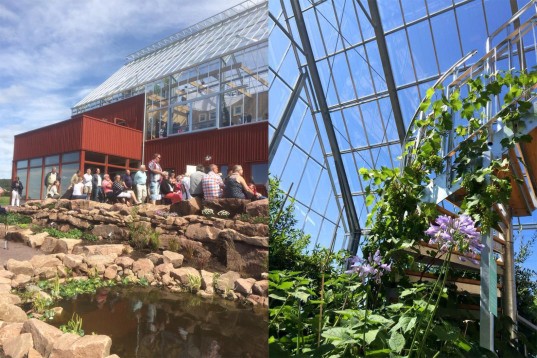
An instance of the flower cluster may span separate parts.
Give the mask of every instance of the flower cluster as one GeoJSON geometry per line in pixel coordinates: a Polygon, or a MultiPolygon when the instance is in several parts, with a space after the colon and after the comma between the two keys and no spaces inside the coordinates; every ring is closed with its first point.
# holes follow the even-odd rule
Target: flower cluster
{"type": "Polygon", "coordinates": [[[164,217],[177,217],[178,215],[178,214],[174,212],[170,212],[163,210],[157,210],[155,213],[156,215],[164,217]]]}
{"type": "Polygon", "coordinates": [[[349,260],[351,264],[350,269],[345,273],[358,273],[359,276],[364,282],[368,279],[374,279],[376,283],[380,283],[382,276],[387,272],[391,272],[391,263],[389,264],[382,263],[382,258],[378,249],[373,256],[369,255],[368,259],[361,258],[356,256],[350,258],[349,260]]]}
{"type": "MultiPolygon", "coordinates": [[[[455,248],[460,254],[468,256],[473,263],[478,264],[476,259],[484,246],[480,243],[480,235],[475,227],[475,223],[470,216],[464,215],[455,218],[445,215],[441,215],[435,221],[437,225],[431,225],[425,233],[431,237],[429,244],[438,244],[440,251],[445,252],[455,248]]],[[[464,257],[460,256],[460,260],[465,261],[464,257]]]]}
{"type": "Polygon", "coordinates": [[[208,208],[204,209],[203,208],[202,213],[203,215],[209,217],[214,215],[214,211],[212,209],[208,208]]]}
{"type": "Polygon", "coordinates": [[[231,213],[225,210],[222,210],[220,211],[216,214],[220,217],[225,217],[225,218],[229,217],[230,214],[231,213]]]}

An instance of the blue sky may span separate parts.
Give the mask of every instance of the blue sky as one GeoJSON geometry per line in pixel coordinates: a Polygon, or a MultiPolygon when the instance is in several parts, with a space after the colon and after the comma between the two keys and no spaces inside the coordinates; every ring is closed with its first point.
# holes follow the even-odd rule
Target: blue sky
{"type": "Polygon", "coordinates": [[[78,1],[57,0],[39,1],[22,0],[0,3],[0,178],[10,178],[14,135],[71,118],[71,107],[123,65],[126,56],[159,40],[235,5],[243,1],[199,0],[195,2],[186,0],[156,0],[149,2],[118,0],[110,1],[100,0],[78,1]]]}

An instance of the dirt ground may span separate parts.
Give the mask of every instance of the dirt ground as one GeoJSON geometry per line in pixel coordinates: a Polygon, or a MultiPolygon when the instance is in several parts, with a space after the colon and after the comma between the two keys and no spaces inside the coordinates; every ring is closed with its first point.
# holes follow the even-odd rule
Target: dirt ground
{"type": "Polygon", "coordinates": [[[22,243],[14,242],[8,242],[7,249],[5,249],[5,240],[0,239],[0,270],[8,260],[12,258],[18,260],[29,260],[35,255],[40,253],[39,250],[34,249],[22,243]]]}

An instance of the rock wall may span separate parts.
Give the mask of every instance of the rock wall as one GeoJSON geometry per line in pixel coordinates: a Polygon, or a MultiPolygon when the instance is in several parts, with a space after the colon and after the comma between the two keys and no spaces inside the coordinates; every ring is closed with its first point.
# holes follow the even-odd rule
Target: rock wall
{"type": "MultiPolygon", "coordinates": [[[[160,250],[166,250],[173,246],[178,246],[178,252],[184,255],[190,266],[219,268],[221,272],[232,270],[249,277],[258,277],[268,269],[268,225],[261,223],[253,223],[239,220],[240,215],[246,213],[247,217],[268,216],[268,200],[252,202],[235,199],[225,199],[201,202],[194,200],[175,204],[170,207],[145,204],[132,208],[122,204],[113,205],[84,200],[56,200],[48,199],[44,201],[29,202],[23,206],[11,210],[32,217],[33,222],[41,226],[53,226],[62,231],[76,228],[94,235],[100,240],[114,242],[129,241],[130,227],[134,224],[153,230],[159,234],[160,250]],[[228,218],[208,217],[198,215],[202,207],[211,208],[215,214],[224,209],[237,219],[228,218]]],[[[24,242],[33,247],[39,247],[44,254],[78,252],[76,248],[84,243],[71,239],[56,239],[45,233],[35,234],[28,230],[20,230],[6,233],[5,239],[24,242]]]]}
{"type": "MultiPolygon", "coordinates": [[[[133,283],[144,280],[151,285],[166,288],[173,292],[193,292],[204,298],[210,298],[217,295],[229,300],[239,300],[255,306],[268,307],[268,282],[266,273],[260,274],[260,279],[250,278],[242,278],[238,272],[230,271],[223,274],[183,266],[184,258],[181,254],[165,250],[163,254],[151,253],[142,258],[134,259],[127,255],[132,249],[125,245],[112,244],[110,245],[76,246],[71,254],[61,253],[46,255],[36,255],[29,261],[8,260],[0,274],[0,357],[74,357],[103,358],[109,356],[112,342],[109,337],[101,335],[79,336],[62,332],[56,328],[36,319],[28,319],[25,312],[17,305],[21,303],[20,297],[11,293],[11,289],[19,289],[39,280],[59,277],[60,282],[70,279],[81,280],[97,276],[107,280],[122,281],[126,278],[133,283]]],[[[46,294],[39,291],[35,294],[46,294]]]]}

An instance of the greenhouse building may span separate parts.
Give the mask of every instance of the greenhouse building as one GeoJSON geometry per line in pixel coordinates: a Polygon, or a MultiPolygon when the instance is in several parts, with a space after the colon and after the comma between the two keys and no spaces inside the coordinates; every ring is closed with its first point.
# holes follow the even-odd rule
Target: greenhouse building
{"type": "MultiPolygon", "coordinates": [[[[397,241],[386,236],[398,230],[398,225],[414,215],[421,218],[432,210],[452,219],[465,212],[476,218],[478,209],[483,213],[477,220],[483,235],[483,246],[477,261],[460,252],[451,256],[452,266],[469,274],[473,279],[452,278],[457,292],[476,296],[465,303],[466,319],[479,321],[480,345],[494,351],[494,318],[500,311],[524,329],[537,329],[535,325],[517,313],[514,279],[513,230],[536,230],[537,149],[532,88],[511,84],[512,76],[536,65],[536,2],[524,0],[489,1],[485,0],[369,1],[273,1],[269,2],[270,30],[269,44],[270,98],[269,149],[270,173],[279,179],[280,189],[293,200],[298,226],[311,236],[310,249],[317,245],[337,251],[343,249],[355,254],[383,242],[388,247],[397,241]],[[417,180],[414,187],[408,185],[406,177],[417,180]],[[512,118],[522,121],[513,127],[512,118]],[[398,208],[400,221],[394,219],[398,208]],[[419,195],[411,191],[419,187],[419,195]]],[[[404,243],[417,264],[406,271],[409,281],[423,282],[424,276],[439,277],[421,267],[441,268],[446,256],[428,262],[431,242],[409,242],[404,243]]]]}
{"type": "Polygon", "coordinates": [[[151,161],[153,153],[161,153],[163,167],[183,174],[188,166],[218,164],[224,175],[233,164],[242,164],[247,178],[264,190],[268,173],[268,62],[268,1],[248,0],[128,56],[126,64],[75,105],[70,119],[15,136],[13,167],[13,176],[19,176],[27,189],[23,196],[29,199],[44,197],[42,182],[45,176],[55,165],[61,174],[63,191],[76,169],[100,168],[101,172],[118,173],[129,169],[134,170],[143,162],[151,161]]]}

